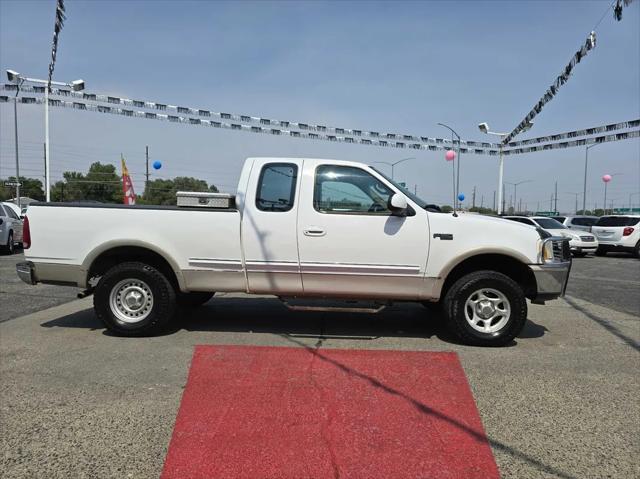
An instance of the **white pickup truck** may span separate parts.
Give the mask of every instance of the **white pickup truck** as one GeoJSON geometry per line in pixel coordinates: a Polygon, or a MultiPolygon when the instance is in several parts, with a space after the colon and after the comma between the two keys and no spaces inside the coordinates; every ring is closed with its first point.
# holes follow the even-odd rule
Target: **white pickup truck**
{"type": "Polygon", "coordinates": [[[426,203],[371,166],[346,161],[288,158],[248,158],[241,173],[237,194],[211,202],[206,197],[192,206],[134,206],[87,204],[37,203],[30,206],[24,227],[25,261],[17,266],[18,275],[28,284],[45,283],[65,284],[86,289],[85,294],[94,293],[94,311],[110,331],[122,335],[150,335],[166,326],[180,305],[198,306],[209,300],[215,292],[239,292],[275,295],[289,302],[328,298],[336,300],[368,300],[382,307],[394,301],[412,301],[441,306],[449,327],[463,343],[475,345],[503,345],[511,342],[523,328],[527,315],[526,297],[537,304],[564,295],[571,265],[569,246],[565,238],[554,238],[542,230],[503,219],[471,214],[445,214],[427,207],[426,203]]]}

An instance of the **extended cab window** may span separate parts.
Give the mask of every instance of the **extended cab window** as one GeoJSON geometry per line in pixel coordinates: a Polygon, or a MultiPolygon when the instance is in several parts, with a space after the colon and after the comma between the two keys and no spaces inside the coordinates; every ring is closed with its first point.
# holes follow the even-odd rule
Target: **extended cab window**
{"type": "Polygon", "coordinates": [[[259,210],[265,211],[284,212],[292,209],[294,202],[297,174],[297,165],[286,163],[271,163],[264,166],[261,172],[258,183],[256,201],[256,205],[259,210]]]}
{"type": "Polygon", "coordinates": [[[315,177],[314,200],[314,207],[317,211],[325,213],[391,215],[391,212],[388,207],[388,201],[394,192],[374,176],[362,169],[355,167],[331,165],[322,165],[317,168],[315,177]]]}

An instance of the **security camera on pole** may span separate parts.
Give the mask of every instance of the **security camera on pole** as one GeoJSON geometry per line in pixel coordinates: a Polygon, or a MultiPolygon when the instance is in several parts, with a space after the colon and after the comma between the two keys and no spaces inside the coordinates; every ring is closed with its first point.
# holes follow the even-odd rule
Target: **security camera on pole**
{"type": "Polygon", "coordinates": [[[84,80],[76,80],[68,83],[44,80],[26,77],[12,70],[7,70],[7,75],[9,82],[19,85],[25,82],[27,82],[45,86],[44,90],[45,98],[44,102],[45,104],[45,191],[46,201],[50,202],[50,156],[49,133],[49,85],[69,87],[74,91],[80,91],[84,90],[85,86],[84,80]]]}

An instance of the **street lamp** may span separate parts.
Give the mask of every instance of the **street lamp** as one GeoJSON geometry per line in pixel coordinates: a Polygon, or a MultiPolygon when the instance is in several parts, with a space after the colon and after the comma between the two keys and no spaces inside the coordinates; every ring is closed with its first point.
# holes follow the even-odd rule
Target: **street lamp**
{"type": "Polygon", "coordinates": [[[517,205],[517,186],[521,184],[532,182],[532,180],[524,180],[516,183],[508,182],[504,182],[506,183],[514,186],[514,198],[513,205],[514,203],[514,208],[515,210],[515,205],[517,205]]]}
{"type": "Polygon", "coordinates": [[[458,142],[458,151],[456,156],[457,160],[457,165],[456,182],[454,196],[454,210],[455,208],[455,202],[458,201],[459,189],[460,167],[460,152],[461,140],[459,135],[452,128],[445,124],[441,123],[437,123],[437,125],[444,127],[450,130],[452,134],[452,147],[454,142],[453,139],[453,135],[457,136],[458,142]]]}
{"type": "Polygon", "coordinates": [[[394,178],[394,166],[405,161],[415,159],[415,157],[409,157],[397,161],[395,162],[375,161],[374,163],[380,163],[385,164],[391,166],[391,174],[393,180],[394,178]]]}
{"type": "MultiPolygon", "coordinates": [[[[586,208],[586,198],[587,176],[588,154],[589,149],[599,145],[603,143],[596,143],[585,147],[585,162],[584,173],[583,196],[583,214],[585,214],[586,208]]],[[[605,207],[606,209],[606,204],[605,207]]]]}
{"type": "MultiPolygon", "coordinates": [[[[489,125],[485,122],[478,124],[479,130],[483,133],[498,136],[500,137],[499,152],[499,176],[498,183],[499,181],[498,190],[498,215],[502,214],[503,196],[503,172],[504,168],[503,147],[503,142],[504,138],[509,134],[505,133],[494,132],[490,131],[489,125]]],[[[528,122],[522,132],[528,131],[533,125],[533,122],[528,122]]]]}
{"type": "Polygon", "coordinates": [[[50,174],[49,121],[49,89],[51,85],[69,87],[74,91],[83,91],[85,87],[85,81],[80,79],[68,83],[44,80],[26,77],[13,70],[6,71],[9,82],[19,85],[25,82],[33,83],[41,85],[45,85],[45,189],[46,201],[50,202],[50,174]]]}
{"type": "MultiPolygon", "coordinates": [[[[624,173],[614,173],[612,174],[606,174],[602,176],[602,180],[604,184],[604,213],[606,216],[606,208],[607,192],[607,188],[608,184],[612,179],[615,176],[620,176],[624,173]]],[[[613,211],[610,212],[613,214],[613,211]]]]}

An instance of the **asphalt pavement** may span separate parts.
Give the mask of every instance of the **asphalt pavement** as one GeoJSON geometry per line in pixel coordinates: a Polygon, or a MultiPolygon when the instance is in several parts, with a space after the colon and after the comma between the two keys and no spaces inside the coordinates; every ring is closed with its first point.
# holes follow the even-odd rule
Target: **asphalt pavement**
{"type": "Polygon", "coordinates": [[[9,264],[20,257],[0,257],[0,320],[0,407],[0,476],[15,478],[47,477],[158,478],[167,450],[195,344],[267,345],[296,347],[457,352],[467,377],[502,477],[515,478],[631,478],[640,477],[640,387],[638,372],[640,365],[640,309],[638,303],[639,260],[624,256],[575,259],[567,298],[542,306],[530,305],[528,326],[510,347],[491,349],[458,345],[419,304],[398,304],[377,315],[289,312],[276,298],[221,294],[197,311],[180,314],[174,330],[160,337],[129,339],[110,336],[91,312],[91,298],[73,301],[17,318],[16,309],[34,310],[71,299],[76,290],[17,284],[9,264]]]}

